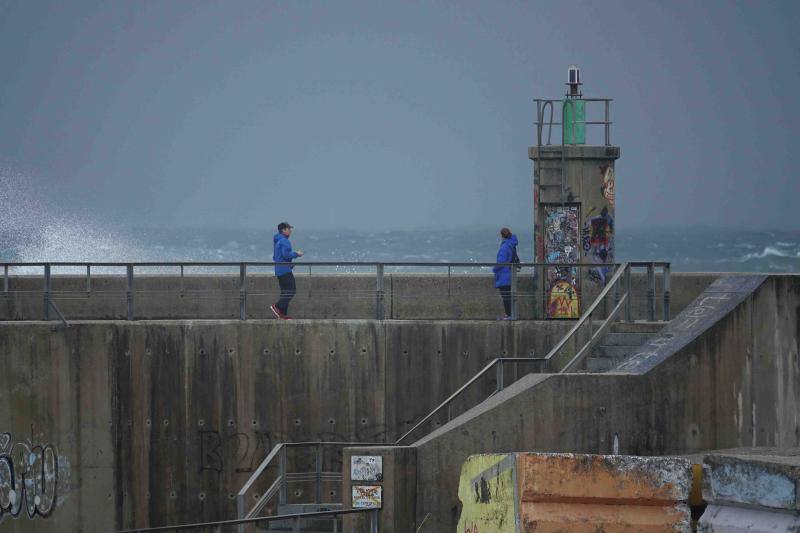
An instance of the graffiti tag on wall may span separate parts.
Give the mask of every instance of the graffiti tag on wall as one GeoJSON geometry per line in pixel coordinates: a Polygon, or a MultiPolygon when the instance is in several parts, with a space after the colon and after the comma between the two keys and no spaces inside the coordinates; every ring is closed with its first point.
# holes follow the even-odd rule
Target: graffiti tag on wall
{"type": "Polygon", "coordinates": [[[53,444],[35,443],[31,441],[20,441],[14,442],[11,433],[1,433],[0,438],[0,521],[7,516],[15,517],[26,516],[32,519],[37,516],[48,517],[63,498],[68,484],[69,465],[64,457],[59,457],[56,448],[53,444]]]}
{"type": "MultiPolygon", "coordinates": [[[[586,258],[592,263],[613,263],[614,249],[614,220],[605,206],[599,215],[588,216],[584,224],[582,235],[582,245],[586,258]]],[[[589,278],[605,286],[611,267],[589,269],[589,278]]]]}
{"type": "MultiPolygon", "coordinates": [[[[579,258],[579,213],[577,205],[551,205],[544,207],[544,258],[547,263],[576,263],[579,258]]],[[[547,292],[546,314],[547,318],[578,318],[580,313],[577,268],[573,267],[557,266],[559,267],[548,267],[546,272],[547,282],[546,288],[547,292]]]]}
{"type": "Polygon", "coordinates": [[[600,169],[603,176],[601,190],[603,197],[608,201],[609,205],[613,207],[615,204],[615,177],[614,168],[610,165],[601,165],[600,169]]]}

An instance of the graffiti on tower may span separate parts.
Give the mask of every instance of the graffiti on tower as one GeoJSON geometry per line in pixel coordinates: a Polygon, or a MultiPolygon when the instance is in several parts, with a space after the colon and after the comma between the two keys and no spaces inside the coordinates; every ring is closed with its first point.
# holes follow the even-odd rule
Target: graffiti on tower
{"type": "MultiPolygon", "coordinates": [[[[588,216],[584,224],[582,234],[582,246],[586,259],[593,263],[605,264],[613,263],[614,251],[614,220],[605,206],[599,214],[588,216]]],[[[611,271],[611,266],[594,268],[589,270],[589,278],[604,286],[611,271]]]]}
{"type": "Polygon", "coordinates": [[[566,319],[578,318],[580,313],[577,267],[564,266],[579,261],[579,207],[575,205],[545,205],[544,210],[544,257],[546,262],[559,265],[546,268],[546,317],[553,319],[559,318],[566,319]]]}

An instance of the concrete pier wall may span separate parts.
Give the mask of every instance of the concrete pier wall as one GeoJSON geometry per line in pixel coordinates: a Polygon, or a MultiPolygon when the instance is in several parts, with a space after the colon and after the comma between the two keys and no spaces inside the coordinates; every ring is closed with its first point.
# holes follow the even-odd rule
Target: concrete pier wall
{"type": "MultiPolygon", "coordinates": [[[[233,518],[236,509],[233,496],[275,443],[290,441],[337,441],[392,442],[497,355],[542,354],[567,332],[570,322],[424,321],[268,321],[81,321],[64,330],[45,323],[0,323],[0,530],[16,532],[84,532],[233,518]],[[7,487],[15,484],[16,504],[10,503],[7,487]],[[25,484],[25,479],[47,482],[25,484]]],[[[469,392],[463,410],[488,396],[495,388],[494,373],[469,392]]],[[[308,501],[313,486],[309,483],[289,492],[289,501],[308,501]]],[[[340,486],[325,486],[325,498],[338,501],[340,486]]],[[[328,465],[335,472],[342,465],[328,465]]]]}
{"type": "Polygon", "coordinates": [[[729,286],[712,287],[673,322],[676,329],[668,336],[654,338],[652,350],[646,347],[629,373],[530,375],[415,443],[418,448],[417,524],[429,513],[430,532],[455,529],[459,514],[457,494],[459,468],[474,453],[527,451],[647,455],[687,454],[722,448],[749,446],[800,447],[800,357],[797,350],[800,333],[800,276],[771,276],[764,280],[744,279],[745,291],[738,294],[729,286]],[[685,326],[701,333],[682,338],[677,330],[685,326]],[[714,308],[714,304],[739,301],[733,308],[714,308]]]}
{"type": "MultiPolygon", "coordinates": [[[[385,274],[384,317],[396,319],[493,319],[503,313],[501,300],[490,275],[403,274],[385,274]]],[[[232,275],[186,275],[183,280],[173,275],[136,275],[134,283],[134,311],[136,319],[239,319],[239,277],[232,275]]],[[[375,276],[367,274],[316,274],[309,276],[298,268],[296,296],[289,311],[296,318],[371,319],[376,317],[375,276]]],[[[126,319],[126,281],[124,276],[93,275],[88,292],[85,277],[60,275],[54,270],[52,281],[52,299],[68,320],[126,319]]],[[[41,320],[43,316],[43,278],[39,276],[13,276],[9,277],[9,292],[0,291],[0,320],[41,320]]],[[[272,318],[268,306],[277,300],[279,292],[275,276],[263,274],[248,274],[246,314],[252,319],[272,318]]],[[[671,316],[675,316],[720,274],[679,273],[671,275],[671,316]]],[[[541,288],[536,288],[530,274],[522,272],[519,284],[519,317],[526,319],[544,318],[541,288]]],[[[632,277],[632,312],[635,319],[648,319],[647,280],[645,275],[636,272],[632,277]]],[[[599,284],[586,283],[580,298],[582,306],[590,305],[602,288],[599,284]]],[[[663,316],[663,286],[660,274],[656,279],[656,319],[663,316]]]]}

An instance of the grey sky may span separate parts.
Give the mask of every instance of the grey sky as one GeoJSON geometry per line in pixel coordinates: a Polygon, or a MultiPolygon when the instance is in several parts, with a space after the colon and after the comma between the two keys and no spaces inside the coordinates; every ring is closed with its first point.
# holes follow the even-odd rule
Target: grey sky
{"type": "Polygon", "coordinates": [[[263,2],[137,1],[57,2],[0,0],[0,166],[29,178],[34,189],[67,206],[92,209],[98,216],[137,225],[270,226],[282,218],[307,227],[399,227],[528,224],[532,207],[531,170],[526,148],[534,141],[534,96],[561,97],[568,63],[581,65],[586,96],[613,96],[613,141],[623,148],[617,168],[617,226],[700,224],[733,226],[800,228],[797,210],[800,182],[790,147],[797,139],[800,114],[795,93],[800,87],[799,2],[451,2],[263,2]]]}

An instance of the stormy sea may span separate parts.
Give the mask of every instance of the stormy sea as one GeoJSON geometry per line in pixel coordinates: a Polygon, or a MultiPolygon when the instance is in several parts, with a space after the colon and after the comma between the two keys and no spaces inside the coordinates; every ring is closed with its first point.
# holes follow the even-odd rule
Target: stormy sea
{"type": "MultiPolygon", "coordinates": [[[[82,226],[78,221],[60,220],[50,224],[27,223],[0,227],[0,262],[138,262],[207,261],[212,262],[271,261],[273,228],[253,229],[204,229],[180,228],[114,229],[82,226]]],[[[619,227],[613,242],[615,261],[670,261],[674,271],[800,273],[800,231],[765,231],[696,227],[640,229],[619,227]]],[[[494,261],[499,241],[498,228],[429,229],[373,231],[337,229],[314,229],[297,227],[292,238],[295,248],[306,252],[303,260],[322,262],[488,262],[494,261]]],[[[523,262],[533,262],[533,229],[513,229],[520,239],[518,253],[523,262]]]]}

